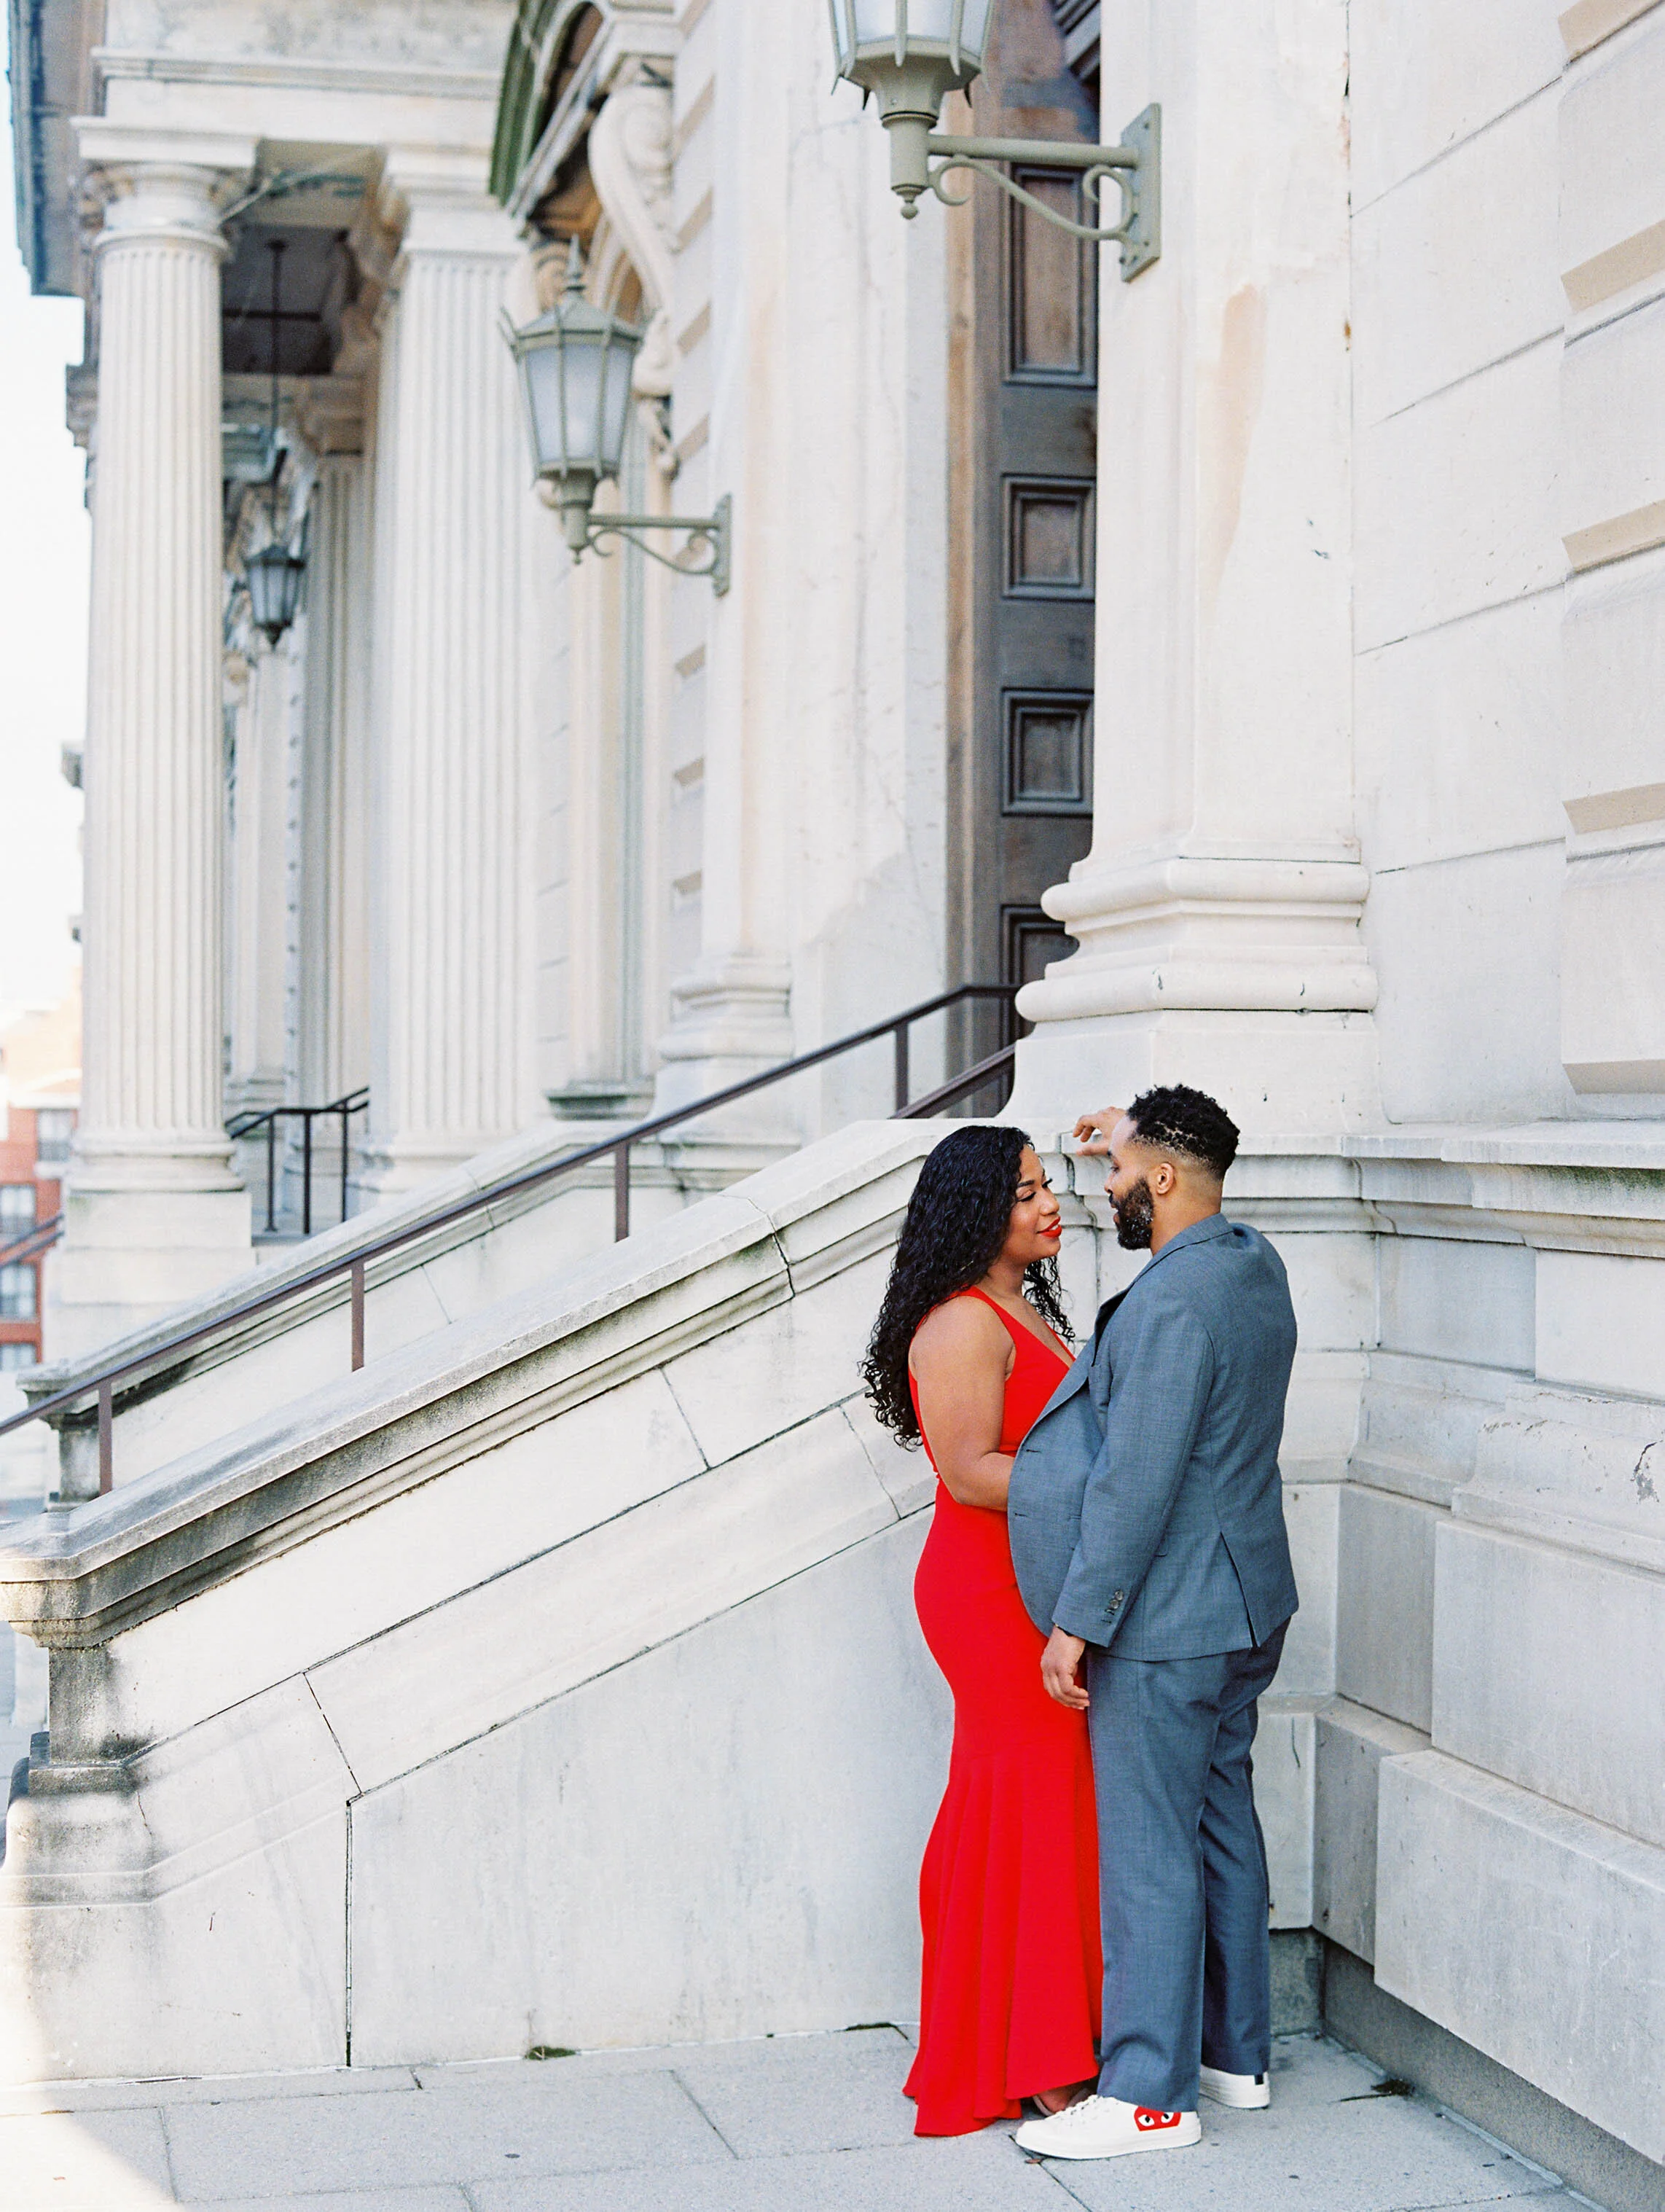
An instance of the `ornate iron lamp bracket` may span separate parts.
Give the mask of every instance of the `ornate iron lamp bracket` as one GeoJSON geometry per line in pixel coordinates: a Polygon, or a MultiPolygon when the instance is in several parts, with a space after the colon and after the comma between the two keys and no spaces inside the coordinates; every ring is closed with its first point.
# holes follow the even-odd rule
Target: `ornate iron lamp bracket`
{"type": "Polygon", "coordinates": [[[600,541],[610,537],[623,539],[680,576],[710,579],[717,596],[726,594],[731,580],[732,498],[725,495],[711,517],[701,519],[622,514],[591,514],[585,542],[586,548],[609,558],[611,553],[600,541]],[[687,533],[687,542],[679,555],[662,552],[641,533],[670,529],[687,533]]]}
{"type": "Polygon", "coordinates": [[[927,158],[908,179],[893,173],[893,187],[903,199],[903,215],[910,218],[917,213],[916,199],[926,189],[948,206],[963,204],[967,196],[945,191],[942,179],[955,170],[970,170],[991,179],[1000,189],[1068,234],[1095,243],[1117,242],[1121,247],[1121,275],[1127,283],[1153,264],[1160,256],[1160,107],[1153,103],[1127,127],[1122,143],[1114,147],[1078,145],[1068,142],[964,137],[932,132],[922,140],[927,158]],[[1006,173],[1012,163],[1079,170],[1091,205],[1096,206],[1107,184],[1113,181],[1121,195],[1121,221],[1114,225],[1078,222],[1062,215],[1006,173]]]}

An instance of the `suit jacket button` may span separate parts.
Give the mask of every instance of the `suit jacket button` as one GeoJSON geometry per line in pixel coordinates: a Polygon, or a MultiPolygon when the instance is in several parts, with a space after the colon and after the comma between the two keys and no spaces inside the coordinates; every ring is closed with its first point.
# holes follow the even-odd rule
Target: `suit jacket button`
{"type": "Polygon", "coordinates": [[[1124,1601],[1125,1595],[1123,1591],[1118,1590],[1112,1593],[1111,1607],[1112,1611],[1118,1609],[1124,1601]]]}

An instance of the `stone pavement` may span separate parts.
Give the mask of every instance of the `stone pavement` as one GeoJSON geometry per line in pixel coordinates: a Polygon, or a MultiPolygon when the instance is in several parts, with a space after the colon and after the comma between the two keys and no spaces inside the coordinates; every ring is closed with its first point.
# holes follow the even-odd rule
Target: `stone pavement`
{"type": "Polygon", "coordinates": [[[61,2086],[0,2093],[0,2205],[14,2212],[146,2212],[179,2203],[276,2212],[1424,2212],[1526,2197],[1583,2205],[1547,2173],[1381,2077],[1376,2069],[1329,2042],[1290,2038],[1278,2046],[1272,2112],[1235,2115],[1205,2105],[1205,2142],[1194,2149],[1095,2164],[1041,2166],[1022,2156],[1006,2126],[955,2141],[917,2142],[901,2087],[912,2048],[900,2030],[884,2030],[525,2062],[184,2081],[61,2086]]]}

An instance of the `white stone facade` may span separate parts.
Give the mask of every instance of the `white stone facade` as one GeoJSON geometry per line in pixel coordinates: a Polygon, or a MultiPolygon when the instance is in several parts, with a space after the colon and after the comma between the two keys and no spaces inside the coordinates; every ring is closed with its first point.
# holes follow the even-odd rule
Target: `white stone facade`
{"type": "MultiPolygon", "coordinates": [[[[397,1192],[543,1121],[606,1124],[711,1090],[936,989],[942,981],[945,378],[942,239],[902,233],[876,184],[884,157],[846,100],[829,106],[826,52],[794,13],[641,1],[605,8],[565,143],[501,206],[487,185],[512,10],[501,0],[451,0],[412,12],[314,4],[275,26],[255,7],[70,9],[49,43],[50,96],[28,124],[27,167],[59,161],[38,227],[36,282],[87,295],[94,337],[76,384],[98,550],[89,782],[89,1093],[70,1228],[54,1282],[54,1352],[71,1357],[249,1264],[240,1175],[264,1202],[258,1137],[227,1165],[223,1119],[370,1089],[353,1142],[354,1206],[397,1192]],[[627,295],[653,324],[623,503],[691,514],[734,501],[733,586],[723,600],[629,551],[573,569],[532,486],[501,316],[534,313],[557,262],[532,206],[575,143],[595,197],[581,220],[598,296],[627,295]],[[251,628],[240,562],[270,532],[261,434],[268,345],[261,242],[334,250],[311,294],[303,267],[285,331],[279,526],[307,533],[309,576],[301,618],[274,649],[251,628]],[[182,845],[140,839],[140,795],[182,845]],[[226,362],[216,343],[216,269],[225,261],[226,362]],[[325,352],[295,353],[309,313],[325,352]],[[224,502],[214,428],[228,424],[224,502]]],[[[886,1094],[878,1055],[730,1121],[736,1168],[886,1094]]],[[[581,8],[523,10],[552,70],[581,8]]],[[[299,1124],[282,1125],[290,1175],[278,1214],[290,1216],[299,1124]]]]}
{"type": "MultiPolygon", "coordinates": [[[[1154,0],[1105,12],[1100,64],[1108,133],[1150,100],[1163,107],[1161,259],[1102,285],[1094,835],[1048,901],[1080,949],[1029,987],[1012,1112],[1054,1142],[1072,1114],[1183,1079],[1221,1095],[1244,1125],[1227,1203],[1278,1243],[1303,1338],[1284,1465],[1302,1606],[1258,1761],[1279,1923],[1373,1966],[1376,1986],[1642,2157],[1665,2162],[1665,8],[1650,0],[1154,0]]],[[[822,13],[757,0],[612,0],[562,78],[582,9],[528,0],[516,32],[524,157],[488,192],[507,7],[306,13],[305,53],[263,46],[254,8],[111,6],[77,157],[96,192],[104,290],[94,452],[87,1133],[59,1309],[70,1354],[249,1259],[228,1162],[213,993],[229,1008],[233,1104],[372,1089],[353,1174],[380,1201],[339,1250],[657,1098],[674,1103],[927,994],[951,979],[956,215],[899,221],[883,144],[848,88],[829,98],[822,13]],[[327,147],[357,285],[329,369],[283,382],[291,512],[311,516],[308,598],[283,649],[226,664],[204,440],[224,418],[258,422],[259,380],[227,371],[205,342],[220,211],[327,147]],[[568,563],[526,480],[497,303],[525,320],[551,283],[556,216],[586,230],[599,295],[629,296],[648,325],[629,507],[708,514],[726,494],[737,524],[725,598],[635,557],[568,563]],[[179,803],[141,850],[125,781],[161,769],[179,803]],[[219,842],[221,721],[235,735],[228,895],[219,842]]],[[[920,1493],[872,1443],[851,1371],[918,1144],[882,1130],[828,1138],[678,1220],[694,1191],[883,1108],[877,1061],[767,1100],[657,1165],[647,1227],[604,1257],[605,1193],[507,1211],[372,1277],[370,1367],[348,1380],[341,1292],[230,1326],[172,1389],[137,1394],[117,1414],[117,1496],[79,1510],[0,1567],[13,1620],[53,1647],[53,1763],[64,1771],[14,1813],[0,1904],[33,2011],[13,2016],[9,2063],[27,2072],[486,2055],[521,2041],[617,2041],[839,2025],[906,2008],[909,1886],[944,1725],[906,1620],[920,1493]],[[238,1908],[246,2018],[227,2058],[225,2020],[199,2008],[197,1905],[251,1852],[264,1870],[238,1908]],[[667,1773],[694,1838],[685,1888],[657,1893],[632,1950],[617,1838],[662,1818],[667,1773]],[[98,2050],[74,2040],[51,1907],[106,1899],[98,2050]],[[813,1640],[825,1771],[801,1763],[792,1711],[744,1687],[813,1640]],[[179,1994],[162,2049],[129,2041],[118,1988],[134,1959],[179,1994]],[[480,1869],[479,1893],[436,1893],[434,1866],[480,1869]]],[[[1089,1182],[1070,1208],[1072,1281],[1083,1316],[1123,1276],[1089,1182]]]]}

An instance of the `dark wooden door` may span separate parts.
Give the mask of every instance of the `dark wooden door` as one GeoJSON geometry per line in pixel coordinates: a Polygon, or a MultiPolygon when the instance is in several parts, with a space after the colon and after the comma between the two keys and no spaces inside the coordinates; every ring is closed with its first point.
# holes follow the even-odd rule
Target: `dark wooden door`
{"type": "MultiPolygon", "coordinates": [[[[1097,253],[980,179],[952,240],[954,464],[951,482],[949,939],[960,980],[1029,981],[1074,947],[1041,907],[1042,894],[1088,851],[1091,837],[1097,253]]],[[[1096,87],[1069,66],[1072,47],[1081,67],[1079,0],[1006,0],[989,65],[974,92],[975,127],[981,134],[1097,140],[1096,87]]],[[[1080,186],[1070,172],[1042,168],[1013,172],[1016,181],[1061,211],[1082,219],[1080,186]]],[[[963,1049],[992,1049],[992,1017],[966,1025],[963,1049]]]]}

